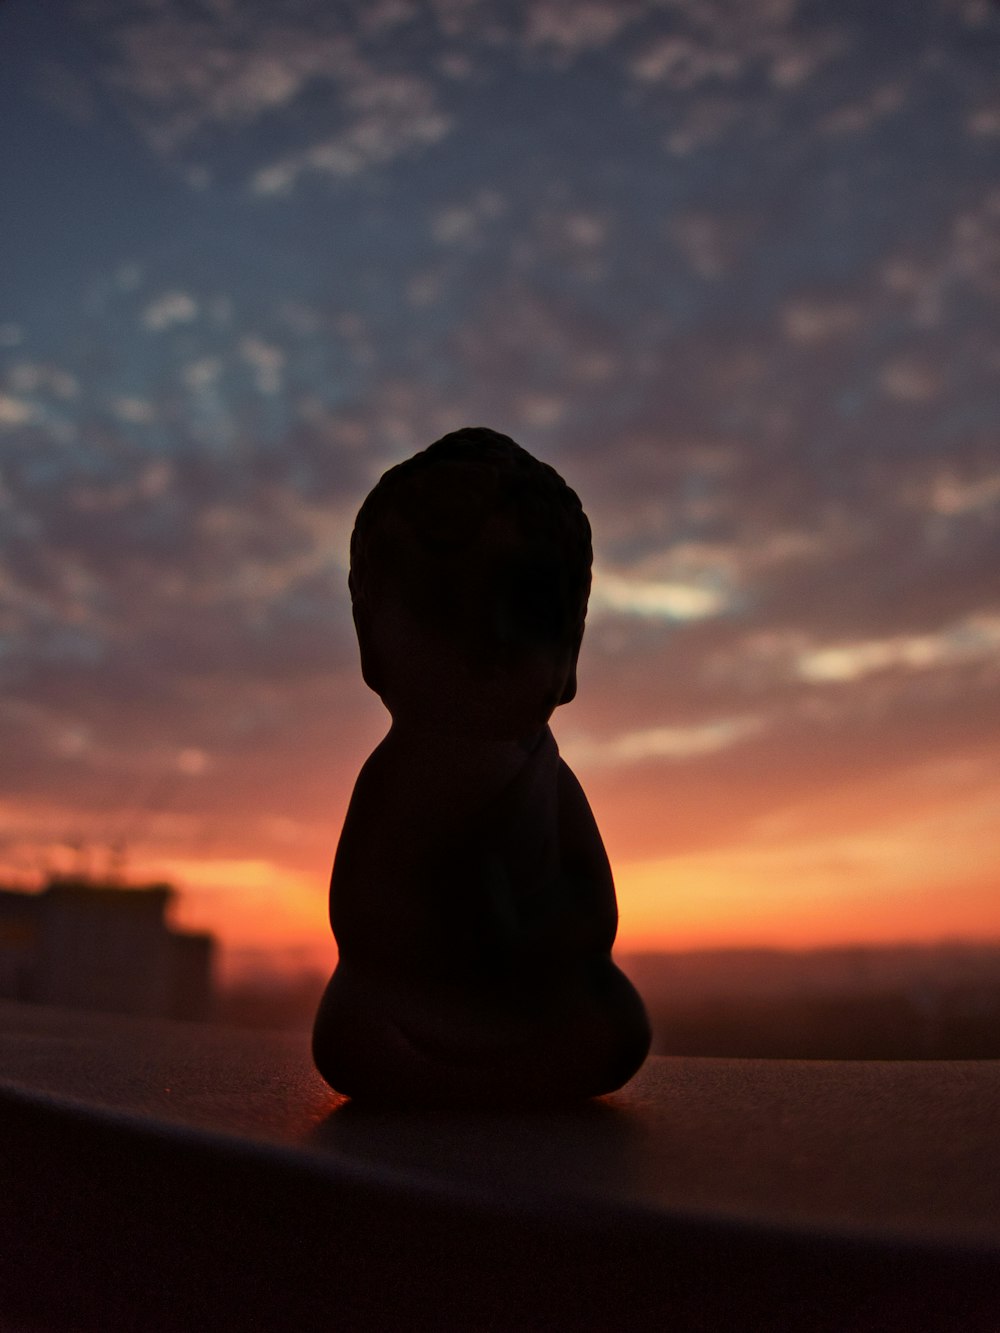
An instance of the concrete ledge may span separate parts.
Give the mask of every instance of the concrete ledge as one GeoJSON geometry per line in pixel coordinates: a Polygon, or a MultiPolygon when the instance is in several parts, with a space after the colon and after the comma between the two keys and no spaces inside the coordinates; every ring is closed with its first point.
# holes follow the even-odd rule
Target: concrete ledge
{"type": "Polygon", "coordinates": [[[20,1329],[654,1329],[997,1329],[1000,1320],[1000,1065],[653,1060],[623,1092],[573,1112],[468,1116],[365,1114],[331,1094],[309,1067],[306,1040],[7,1007],[0,1011],[0,1326],[20,1329]]]}

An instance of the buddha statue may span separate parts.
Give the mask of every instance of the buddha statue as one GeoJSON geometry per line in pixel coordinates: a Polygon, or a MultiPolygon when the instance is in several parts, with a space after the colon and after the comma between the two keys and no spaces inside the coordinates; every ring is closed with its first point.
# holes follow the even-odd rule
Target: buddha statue
{"type": "Polygon", "coordinates": [[[314,1063],[333,1088],[357,1101],[402,1106],[539,1106],[596,1096],[620,1087],[644,1062],[651,1035],[640,996],[610,958],[618,912],[609,861],[583,789],[561,757],[548,724],[556,706],[572,701],[591,579],[591,529],[578,499],[555,471],[503,435],[481,427],[452,432],[383,475],[360,509],[352,537],[349,584],[364,681],[380,696],[392,718],[388,733],[361,768],[347,812],[333,867],[329,912],[340,959],[318,1009],[313,1038],[314,1063]]]}

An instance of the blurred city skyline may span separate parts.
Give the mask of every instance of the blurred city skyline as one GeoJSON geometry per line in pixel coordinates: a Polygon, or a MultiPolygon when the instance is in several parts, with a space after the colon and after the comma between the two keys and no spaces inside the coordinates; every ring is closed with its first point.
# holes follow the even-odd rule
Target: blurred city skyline
{"type": "Polygon", "coordinates": [[[616,871],[623,949],[1000,938],[1000,91],[1000,8],[986,0],[521,0],[393,0],[325,5],[317,0],[7,0],[0,13],[0,573],[0,881],[17,884],[106,848],[125,847],[130,873],[179,885],[181,924],[217,933],[230,957],[313,967],[333,957],[325,910],[329,868],[354,776],[388,721],[361,681],[345,582],[350,529],[361,499],[385,468],[461,424],[490,424],[553,464],[581,496],[595,530],[595,581],[576,702],[555,714],[552,730],[592,803],[616,871]]]}

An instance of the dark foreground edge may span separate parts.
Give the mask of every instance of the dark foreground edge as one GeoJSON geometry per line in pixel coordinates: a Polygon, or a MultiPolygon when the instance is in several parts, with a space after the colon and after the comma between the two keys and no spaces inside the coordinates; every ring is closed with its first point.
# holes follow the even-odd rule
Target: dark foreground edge
{"type": "Polygon", "coordinates": [[[1000,1253],[991,1247],[854,1237],[636,1208],[577,1205],[540,1208],[517,1206],[354,1161],[108,1111],[10,1087],[0,1090],[0,1328],[21,1330],[398,1329],[759,1329],[997,1330],[1000,1307],[1000,1253]]]}

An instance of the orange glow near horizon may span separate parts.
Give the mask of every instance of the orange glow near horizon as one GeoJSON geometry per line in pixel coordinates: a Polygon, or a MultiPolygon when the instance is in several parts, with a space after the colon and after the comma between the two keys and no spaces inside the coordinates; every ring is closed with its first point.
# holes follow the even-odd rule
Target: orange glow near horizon
{"type": "Polygon", "coordinates": [[[620,945],[627,948],[686,948],[744,946],[809,947],[847,943],[928,942],[943,938],[1000,939],[1000,898],[995,867],[1000,863],[1000,792],[993,791],[974,801],[945,803],[921,814],[809,837],[771,834],[742,844],[638,862],[622,861],[615,870],[621,913],[620,945]]]}
{"type": "Polygon", "coordinates": [[[621,918],[617,947],[625,951],[678,950],[713,948],[814,948],[843,945],[929,943],[945,939],[1000,940],[1000,910],[994,881],[915,882],[896,872],[877,883],[859,877],[846,888],[836,870],[817,862],[810,866],[797,847],[762,856],[747,850],[625,865],[617,875],[621,918]],[[774,887],[774,877],[787,869],[799,875],[774,887]]]}
{"type": "MultiPolygon", "coordinates": [[[[602,829],[614,871],[620,910],[619,953],[742,947],[810,948],[827,946],[1000,939],[1000,899],[995,868],[1000,864],[1000,783],[991,747],[978,739],[964,750],[864,772],[863,759],[809,792],[794,774],[809,771],[811,758],[798,739],[776,758],[741,750],[738,765],[711,769],[712,759],[696,755],[671,764],[614,772],[569,753],[602,829]]],[[[219,830],[213,847],[199,846],[190,814],[167,811],[152,821],[144,844],[130,849],[125,882],[169,881],[179,890],[172,917],[179,928],[213,931],[221,943],[220,972],[225,980],[251,972],[329,971],[337,952],[328,926],[327,889],[330,869],[353,775],[384,730],[384,715],[372,713],[371,728],[336,755],[336,770],[323,782],[310,783],[306,765],[293,781],[275,766],[274,788],[260,797],[265,813],[241,817],[242,794],[208,773],[182,789],[203,820],[219,830]],[[268,804],[286,789],[306,794],[298,820],[268,804]],[[328,803],[314,796],[325,787],[328,803]]],[[[102,872],[96,837],[90,859],[64,846],[35,857],[36,870],[102,872]]],[[[0,816],[30,829],[69,823],[60,807],[6,804],[0,816]]],[[[41,881],[24,873],[31,860],[26,842],[18,862],[8,854],[3,879],[31,888],[41,881]]],[[[116,811],[101,812],[106,827],[116,811]]]]}
{"type": "MultiPolygon", "coordinates": [[[[744,839],[669,855],[630,858],[621,846],[610,845],[620,907],[619,953],[727,948],[815,948],[843,945],[929,943],[945,939],[1000,940],[1000,898],[993,869],[1000,861],[1000,834],[995,817],[1000,791],[986,790],[973,799],[942,801],[902,817],[846,818],[835,802],[765,822],[744,839]],[[815,831],[825,815],[830,832],[815,831]]],[[[327,881],[336,838],[331,832],[328,848],[318,836],[313,854],[294,865],[264,856],[157,857],[132,866],[132,879],[164,878],[181,890],[173,918],[179,927],[214,931],[223,945],[223,976],[233,976],[259,965],[275,972],[331,968],[337,955],[327,922],[327,881]]]]}

